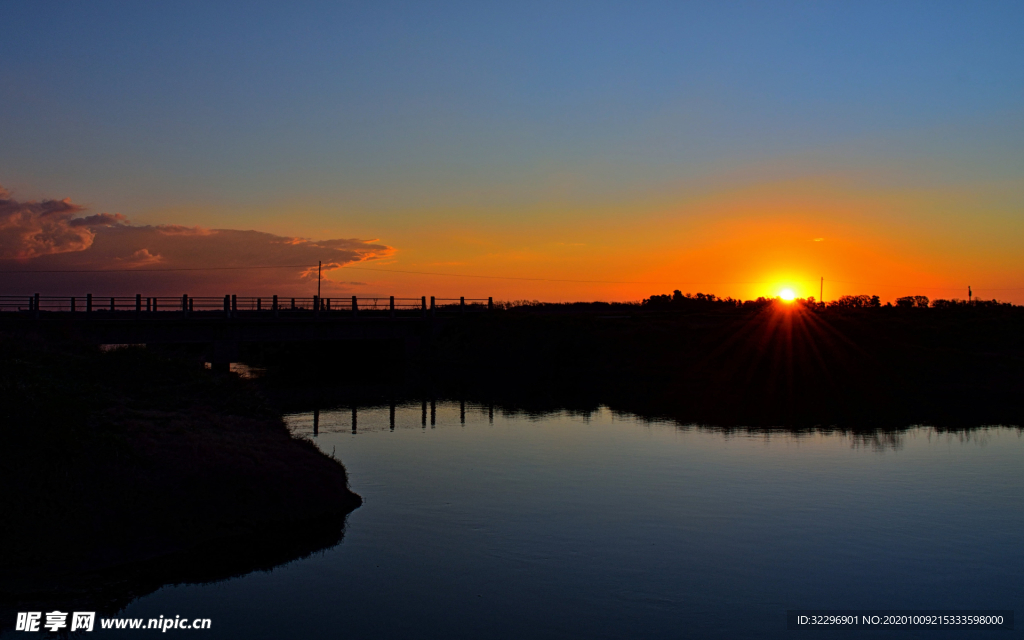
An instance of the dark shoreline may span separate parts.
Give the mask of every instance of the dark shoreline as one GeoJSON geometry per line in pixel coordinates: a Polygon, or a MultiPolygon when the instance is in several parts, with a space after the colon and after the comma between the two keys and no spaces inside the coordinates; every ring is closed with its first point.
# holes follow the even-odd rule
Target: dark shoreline
{"type": "Polygon", "coordinates": [[[1024,424],[1024,308],[1010,306],[937,308],[821,308],[799,303],[742,305],[694,300],[669,308],[646,308],[635,305],[537,305],[452,322],[411,369],[419,392],[478,399],[525,408],[583,408],[600,405],[637,415],[719,427],[790,428],[898,429],[918,423],[948,428],[1024,424]]]}
{"type": "Polygon", "coordinates": [[[601,406],[646,418],[725,429],[837,429],[855,431],[898,430],[917,424],[947,429],[967,429],[982,425],[1024,425],[1024,308],[1008,305],[963,305],[944,308],[843,308],[768,301],[749,303],[687,299],[678,304],[541,304],[502,308],[490,313],[451,318],[434,326],[433,337],[401,358],[390,345],[369,342],[291,344],[247,351],[243,361],[266,370],[263,393],[288,412],[344,405],[449,399],[538,413],[561,410],[588,411],[601,406]]]}
{"type": "Polygon", "coordinates": [[[205,372],[197,363],[167,358],[140,348],[106,352],[57,336],[23,335],[0,340],[4,366],[0,386],[3,413],[2,452],[3,512],[8,515],[0,543],[4,551],[0,569],[0,608],[39,599],[52,603],[87,600],[118,609],[135,597],[168,583],[216,580],[274,566],[338,543],[343,536],[345,516],[362,502],[350,489],[343,464],[323,454],[310,442],[294,438],[251,382],[205,372]]]}
{"type": "Polygon", "coordinates": [[[286,359],[268,360],[255,353],[249,363],[267,368],[263,393],[285,412],[445,400],[495,407],[499,411],[537,414],[565,410],[584,413],[601,407],[651,420],[727,430],[837,430],[861,433],[904,430],[920,424],[953,431],[991,425],[1024,426],[1024,307],[994,307],[821,309],[768,303],[742,306],[694,300],[668,309],[622,304],[531,305],[445,321],[432,341],[408,356],[403,367],[394,367],[392,353],[362,354],[356,371],[327,344],[291,347],[286,359]]]}

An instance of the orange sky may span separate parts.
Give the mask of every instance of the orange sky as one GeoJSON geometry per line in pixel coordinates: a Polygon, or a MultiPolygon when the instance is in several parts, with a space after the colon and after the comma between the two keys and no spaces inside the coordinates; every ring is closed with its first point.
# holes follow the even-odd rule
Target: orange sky
{"type": "Polygon", "coordinates": [[[396,253],[373,268],[546,279],[534,281],[496,280],[357,272],[368,288],[406,292],[429,291],[547,300],[634,300],[675,289],[746,298],[775,295],[786,285],[802,296],[818,296],[820,276],[826,279],[826,300],[845,294],[875,293],[888,300],[903,295],[966,297],[968,284],[982,297],[1021,301],[1024,293],[1024,274],[1016,243],[1024,226],[1018,218],[1005,215],[1000,202],[986,202],[977,193],[859,189],[826,181],[805,180],[754,184],[739,188],[714,190],[673,203],[615,204],[600,209],[536,211],[517,219],[475,224],[460,220],[413,227],[395,238],[396,253]],[[973,209],[971,216],[957,217],[963,209],[973,209]]]}
{"type": "MultiPolygon", "coordinates": [[[[137,293],[209,295],[313,295],[316,283],[310,272],[298,268],[157,273],[145,270],[235,266],[244,267],[325,262],[339,267],[324,270],[324,296],[378,295],[560,300],[635,300],[676,289],[743,298],[777,295],[785,287],[804,297],[818,295],[820,277],[825,276],[825,300],[845,294],[877,294],[887,301],[903,295],[966,298],[968,284],[979,297],[1024,302],[1024,277],[1017,242],[1024,227],[998,188],[918,189],[870,188],[830,178],[756,182],[628,202],[576,207],[545,203],[521,212],[487,211],[405,212],[406,224],[382,224],[390,233],[374,238],[327,239],[356,224],[343,215],[319,237],[302,235],[302,227],[321,225],[323,216],[314,209],[274,221],[278,234],[208,229],[175,225],[152,226],[100,216],[73,202],[66,203],[67,245],[39,243],[43,228],[56,237],[45,203],[19,201],[12,193],[6,201],[9,219],[29,220],[18,238],[33,238],[35,249],[12,253],[13,241],[5,241],[5,269],[118,270],[107,273],[6,275],[9,290],[17,281],[53,293],[137,293]],[[91,214],[98,219],[96,228],[74,222],[91,214]]],[[[7,234],[17,231],[8,221],[7,234]]]]}

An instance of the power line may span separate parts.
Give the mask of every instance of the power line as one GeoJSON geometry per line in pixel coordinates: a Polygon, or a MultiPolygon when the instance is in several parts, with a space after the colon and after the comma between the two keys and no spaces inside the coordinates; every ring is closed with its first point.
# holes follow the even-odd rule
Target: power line
{"type": "Polygon", "coordinates": [[[0,270],[0,273],[97,273],[120,272],[170,272],[193,271],[239,270],[254,269],[300,268],[311,268],[317,265],[272,265],[270,266],[252,266],[218,267],[176,268],[148,269],[78,269],[56,270],[0,270]]]}
{"type": "MultiPolygon", "coordinates": [[[[448,273],[346,266],[338,267],[353,270],[449,277],[529,281],[612,284],[656,284],[679,285],[710,285],[715,286],[772,284],[768,282],[689,282],[667,281],[622,281],[537,278],[459,274],[448,273]]],[[[268,265],[261,266],[211,267],[142,269],[75,269],[53,270],[0,270],[0,273],[103,273],[128,272],[135,273],[234,270],[257,269],[297,268],[312,269],[319,265],[268,265]]]]}
{"type": "Polygon", "coordinates": [[[373,268],[345,266],[341,268],[347,269],[409,274],[489,279],[553,282],[586,283],[615,284],[656,284],[679,285],[712,285],[716,286],[733,285],[743,285],[772,284],[769,282],[690,282],[668,281],[624,281],[590,280],[559,279],[494,276],[445,273],[387,269],[377,269],[373,268]]]}
{"type": "MultiPolygon", "coordinates": [[[[348,266],[342,265],[342,269],[404,274],[483,279],[543,282],[555,282],[597,284],[627,284],[711,286],[759,285],[778,284],[770,281],[750,282],[709,282],[649,281],[621,281],[539,278],[449,273],[348,266]]],[[[136,269],[129,268],[111,269],[60,269],[38,270],[0,270],[0,273],[25,274],[36,273],[142,273],[215,271],[261,269],[288,269],[292,268],[311,269],[319,265],[266,265],[211,267],[136,269]]],[[[857,286],[874,287],[939,290],[961,290],[965,285],[942,287],[917,285],[866,283],[830,280],[834,283],[857,286]]],[[[975,287],[976,289],[992,291],[1013,291],[1024,290],[1024,287],[975,287]]],[[[788,280],[794,284],[808,284],[814,281],[788,280]]]]}
{"type": "MultiPolygon", "coordinates": [[[[872,287],[901,288],[914,289],[951,290],[963,290],[967,285],[938,287],[934,286],[907,285],[901,284],[873,284],[833,280],[830,282],[857,286],[872,287]]],[[[1024,287],[1001,288],[989,287],[982,287],[974,286],[973,289],[981,289],[991,291],[1024,290],[1024,287]]]]}

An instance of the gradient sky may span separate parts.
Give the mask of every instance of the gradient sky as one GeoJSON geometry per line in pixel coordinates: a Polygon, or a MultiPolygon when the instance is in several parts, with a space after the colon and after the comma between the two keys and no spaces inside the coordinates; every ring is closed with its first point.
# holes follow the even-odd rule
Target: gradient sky
{"type": "MultiPolygon", "coordinates": [[[[376,3],[5,3],[0,14],[0,185],[8,190],[8,218],[0,224],[0,268],[232,266],[318,259],[365,268],[546,280],[464,278],[343,269],[329,272],[331,294],[493,296],[498,299],[633,300],[678,288],[749,298],[791,286],[801,295],[818,295],[818,277],[825,276],[827,299],[846,293],[964,298],[969,284],[979,297],[1024,301],[1024,2],[542,2],[376,3]],[[29,253],[22,244],[43,200],[68,198],[75,208],[69,215],[122,214],[128,223],[68,226],[92,234],[85,244],[29,253]]],[[[294,270],[235,272],[210,278],[116,273],[75,276],[0,274],[5,292],[103,293],[311,294],[309,276],[294,270]]]]}

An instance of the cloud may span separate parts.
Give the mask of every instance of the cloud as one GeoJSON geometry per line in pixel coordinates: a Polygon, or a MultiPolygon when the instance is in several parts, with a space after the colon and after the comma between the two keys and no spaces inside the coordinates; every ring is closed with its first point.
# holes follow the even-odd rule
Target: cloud
{"type": "Polygon", "coordinates": [[[824,241],[824,238],[820,237],[812,239],[815,242],[820,242],[824,241]]]}
{"type": "MultiPolygon", "coordinates": [[[[32,282],[32,288],[57,293],[54,288],[100,287],[120,296],[123,288],[140,289],[151,286],[161,290],[186,291],[199,295],[245,291],[290,293],[292,289],[308,288],[308,282],[317,280],[317,263],[322,260],[325,283],[340,293],[354,282],[331,282],[326,275],[347,265],[392,255],[395,249],[375,241],[347,238],[318,240],[283,236],[252,230],[220,229],[174,225],[133,225],[121,214],[80,215],[86,210],[68,199],[18,202],[0,187],[0,271],[68,271],[59,277],[18,273],[19,283],[32,282]]],[[[0,274],[8,289],[14,281],[14,273],[0,274]]]]}
{"type": "Polygon", "coordinates": [[[138,267],[160,263],[164,260],[159,254],[155,255],[151,254],[147,249],[140,249],[127,258],[116,258],[120,266],[124,267],[129,265],[138,267]]]}
{"type": "Polygon", "coordinates": [[[125,217],[118,214],[103,214],[74,218],[85,209],[73,203],[69,199],[20,202],[12,198],[8,190],[0,186],[0,260],[24,260],[59,253],[84,251],[92,245],[95,235],[94,229],[125,223],[125,217]]]}

